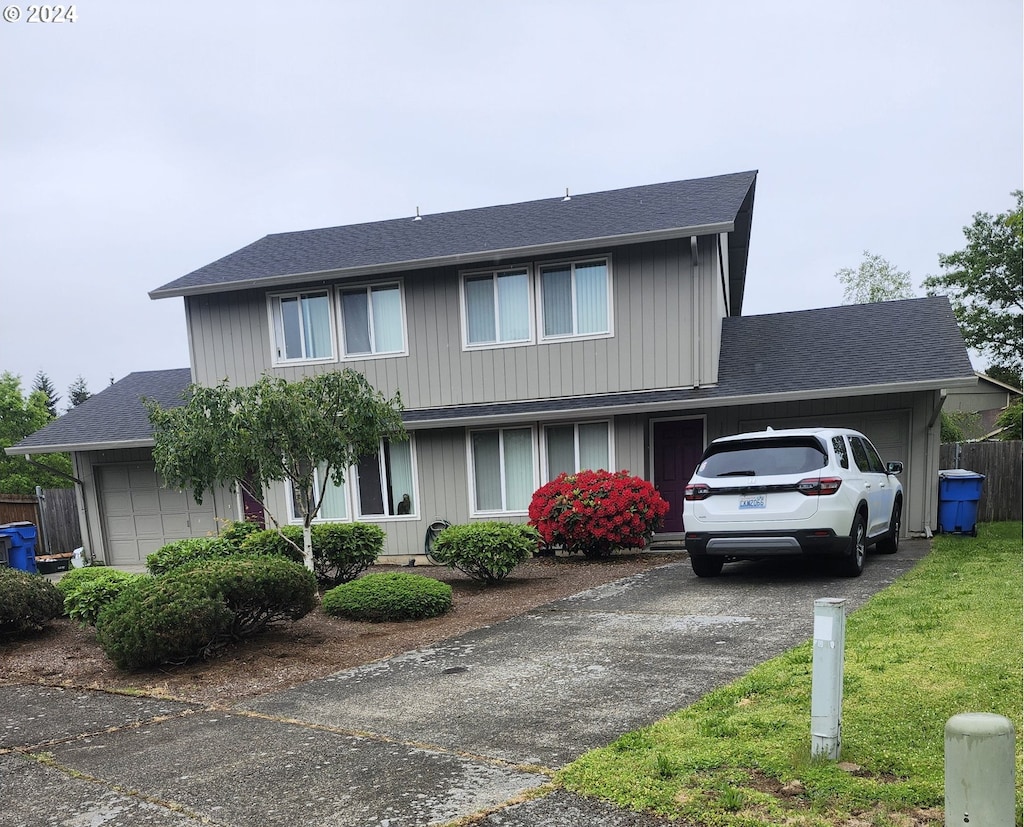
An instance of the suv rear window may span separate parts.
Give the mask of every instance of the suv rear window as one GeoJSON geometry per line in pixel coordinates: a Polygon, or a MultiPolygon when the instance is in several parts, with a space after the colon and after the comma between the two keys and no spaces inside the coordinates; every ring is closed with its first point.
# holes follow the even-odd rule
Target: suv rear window
{"type": "Polygon", "coordinates": [[[701,477],[708,478],[785,475],[809,473],[827,466],[828,458],[824,447],[812,437],[771,440],[765,439],[726,442],[709,446],[698,471],[701,477]]]}

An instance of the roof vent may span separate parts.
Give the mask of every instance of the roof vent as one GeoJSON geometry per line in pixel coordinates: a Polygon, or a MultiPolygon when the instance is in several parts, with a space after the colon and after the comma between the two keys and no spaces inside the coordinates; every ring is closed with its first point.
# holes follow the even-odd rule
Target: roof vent
{"type": "Polygon", "coordinates": [[[562,200],[564,202],[570,201],[571,200],[571,196],[569,194],[569,189],[567,186],[565,196],[562,200]]]}
{"type": "Polygon", "coordinates": [[[417,206],[416,209],[416,214],[413,220],[416,221],[421,221],[422,219],[419,206],[417,206]]]}

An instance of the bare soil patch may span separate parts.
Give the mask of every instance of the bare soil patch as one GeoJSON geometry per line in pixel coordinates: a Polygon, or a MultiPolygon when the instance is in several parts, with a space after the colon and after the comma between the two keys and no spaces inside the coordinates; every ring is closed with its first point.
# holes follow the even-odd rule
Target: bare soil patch
{"type": "MultiPolygon", "coordinates": [[[[94,630],[66,619],[51,622],[42,632],[12,641],[0,641],[0,685],[29,684],[133,692],[226,707],[242,699],[281,689],[427,645],[528,612],[537,606],[683,558],[685,554],[621,554],[602,559],[568,558],[535,558],[517,567],[510,576],[496,586],[484,586],[459,572],[440,567],[418,567],[403,570],[436,578],[453,586],[453,610],[441,617],[402,623],[360,623],[331,618],[318,609],[299,621],[225,648],[215,658],[162,669],[125,673],[115,668],[97,645],[94,630]]],[[[394,567],[374,567],[367,571],[394,571],[394,567]]]]}

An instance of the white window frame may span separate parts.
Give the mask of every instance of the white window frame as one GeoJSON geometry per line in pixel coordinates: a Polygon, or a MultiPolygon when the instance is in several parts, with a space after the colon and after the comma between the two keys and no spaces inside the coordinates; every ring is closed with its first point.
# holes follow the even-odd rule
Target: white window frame
{"type": "Polygon", "coordinates": [[[316,288],[314,289],[267,293],[267,305],[271,347],[272,365],[278,366],[337,362],[337,329],[334,316],[334,300],[332,288],[316,288]],[[289,358],[284,355],[284,331],[283,316],[281,309],[281,299],[298,298],[314,295],[325,295],[328,303],[328,317],[330,329],[329,341],[331,346],[330,356],[289,358]]]}
{"type": "Polygon", "coordinates": [[[537,327],[539,340],[544,343],[609,338],[614,335],[613,269],[610,255],[599,255],[572,259],[538,262],[535,266],[537,327]],[[607,290],[607,330],[590,333],[575,333],[577,321],[576,270],[577,266],[596,263],[603,262],[606,268],[607,290]],[[574,332],[567,334],[545,335],[545,314],[543,290],[543,270],[563,268],[570,267],[570,275],[572,310],[572,321],[574,332]]]}
{"type": "MultiPolygon", "coordinates": [[[[410,514],[362,514],[359,488],[358,467],[352,467],[350,475],[346,477],[346,485],[352,482],[351,498],[353,505],[352,512],[360,522],[394,522],[416,520],[420,519],[419,513],[420,501],[415,443],[414,435],[410,434],[408,439],[410,458],[410,469],[413,490],[411,494],[413,499],[413,508],[410,514]]],[[[383,492],[386,481],[380,458],[383,448],[383,439],[378,452],[378,466],[379,480],[383,492]]]]}
{"type": "Polygon", "coordinates": [[[506,431],[529,430],[531,439],[532,485],[534,492],[540,485],[538,476],[539,466],[537,430],[535,425],[517,424],[474,428],[466,430],[466,447],[469,487],[468,493],[471,517],[518,516],[528,515],[528,508],[520,510],[509,510],[505,507],[507,502],[506,474],[504,464],[504,440],[502,435],[506,431]],[[478,508],[476,500],[476,477],[472,438],[475,433],[499,432],[499,455],[502,510],[482,510],[478,508]]]}
{"type": "Polygon", "coordinates": [[[459,297],[463,350],[467,351],[526,346],[536,342],[535,304],[535,293],[533,269],[528,263],[508,266],[461,272],[459,297]],[[496,286],[498,274],[518,274],[521,270],[526,277],[528,292],[526,306],[527,321],[529,329],[528,338],[505,341],[497,340],[490,342],[471,343],[469,339],[469,316],[467,304],[466,281],[489,276],[495,286],[493,290],[496,324],[499,317],[498,298],[496,286]]]}
{"type": "MultiPolygon", "coordinates": [[[[348,469],[344,476],[344,497],[347,515],[345,518],[327,517],[318,516],[312,520],[312,524],[327,523],[349,523],[354,521],[354,512],[351,493],[352,479],[352,469],[348,469]]],[[[286,479],[283,484],[287,506],[289,524],[296,525],[303,525],[302,516],[295,513],[295,507],[293,491],[294,485],[290,479],[286,479]]],[[[319,466],[314,471],[314,487],[319,491],[320,477],[319,466]]]]}
{"type": "Polygon", "coordinates": [[[335,289],[339,331],[338,340],[341,361],[361,361],[373,359],[403,357],[409,354],[406,306],[404,292],[404,281],[400,279],[393,281],[337,285],[335,289]],[[375,347],[375,335],[373,327],[372,296],[373,288],[397,287],[399,292],[399,307],[403,349],[396,351],[378,352],[374,350],[366,353],[347,354],[345,343],[345,321],[343,299],[344,293],[362,290],[366,292],[369,321],[371,348],[375,347]]]}
{"type": "Polygon", "coordinates": [[[603,469],[612,473],[615,469],[614,436],[614,428],[613,421],[609,419],[601,419],[599,420],[588,420],[557,422],[545,422],[541,428],[541,443],[540,450],[542,466],[542,479],[546,482],[551,481],[552,477],[548,462],[548,432],[550,428],[566,427],[573,426],[575,474],[581,470],[580,463],[579,427],[583,425],[606,424],[608,431],[607,435],[608,445],[608,465],[613,467],[603,469]]]}

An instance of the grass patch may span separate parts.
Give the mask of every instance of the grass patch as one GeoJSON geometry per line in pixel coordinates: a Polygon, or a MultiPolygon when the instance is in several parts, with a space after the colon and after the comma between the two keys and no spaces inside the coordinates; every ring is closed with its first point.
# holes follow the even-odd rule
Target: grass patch
{"type": "MultiPolygon", "coordinates": [[[[1009,717],[1017,731],[1017,767],[1022,757],[1022,523],[980,524],[978,537],[941,536],[934,539],[932,552],[920,564],[847,618],[841,762],[857,768],[810,758],[810,707],[812,652],[810,641],[754,669],[746,676],[645,729],[625,735],[609,746],[586,754],[560,772],[556,780],[569,790],[708,827],[752,827],[756,825],[902,827],[943,824],[945,722],[960,712],[991,712],[1009,717]]],[[[1021,792],[1018,785],[1017,824],[1021,824],[1021,792]]]]}

